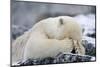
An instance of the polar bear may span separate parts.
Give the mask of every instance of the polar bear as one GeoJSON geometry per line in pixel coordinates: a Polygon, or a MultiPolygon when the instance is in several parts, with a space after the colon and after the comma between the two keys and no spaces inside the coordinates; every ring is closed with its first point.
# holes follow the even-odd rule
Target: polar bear
{"type": "Polygon", "coordinates": [[[20,61],[24,61],[28,59],[44,58],[47,57],[55,57],[59,52],[63,52],[72,53],[70,52],[74,49],[73,48],[77,49],[77,53],[83,55],[85,54],[85,50],[82,44],[81,45],[82,35],[82,30],[80,26],[72,17],[66,16],[60,16],[58,17],[54,17],[45,19],[40,21],[33,26],[30,30],[26,32],[21,36],[19,37],[13,42],[12,47],[12,62],[15,63],[20,61]]]}

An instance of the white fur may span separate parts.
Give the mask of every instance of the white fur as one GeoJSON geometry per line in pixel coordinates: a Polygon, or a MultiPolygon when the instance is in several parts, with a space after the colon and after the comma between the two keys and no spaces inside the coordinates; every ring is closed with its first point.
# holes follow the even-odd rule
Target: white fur
{"type": "Polygon", "coordinates": [[[79,54],[85,54],[85,52],[84,48],[81,43],[82,35],[82,31],[80,26],[73,18],[66,16],[58,16],[60,17],[50,18],[46,19],[39,22],[33,26],[33,28],[26,32],[21,36],[16,39],[12,45],[12,62],[17,62],[22,60],[26,60],[30,58],[31,59],[41,58],[50,57],[54,57],[60,52],[65,52],[70,53],[72,50],[74,46],[77,50],[79,54]],[[63,24],[60,23],[60,19],[62,19],[63,23],[63,24]],[[73,44],[73,41],[75,41],[75,44],[73,44]]]}

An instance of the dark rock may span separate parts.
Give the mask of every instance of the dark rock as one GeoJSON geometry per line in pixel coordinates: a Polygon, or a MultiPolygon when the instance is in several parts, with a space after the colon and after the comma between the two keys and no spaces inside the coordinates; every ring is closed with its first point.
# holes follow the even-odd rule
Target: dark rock
{"type": "Polygon", "coordinates": [[[94,47],[92,43],[90,43],[86,40],[85,39],[82,43],[85,48],[86,55],[95,56],[96,56],[96,47],[94,47]]]}
{"type": "Polygon", "coordinates": [[[96,33],[91,33],[93,34],[87,34],[88,37],[96,38],[96,33]]]}

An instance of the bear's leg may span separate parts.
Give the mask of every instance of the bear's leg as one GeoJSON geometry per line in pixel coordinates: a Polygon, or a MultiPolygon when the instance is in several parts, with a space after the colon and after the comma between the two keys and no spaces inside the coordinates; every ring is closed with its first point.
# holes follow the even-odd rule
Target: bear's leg
{"type": "Polygon", "coordinates": [[[73,41],[73,44],[75,48],[75,52],[78,54],[83,55],[85,55],[85,49],[83,45],[78,41],[73,41]]]}

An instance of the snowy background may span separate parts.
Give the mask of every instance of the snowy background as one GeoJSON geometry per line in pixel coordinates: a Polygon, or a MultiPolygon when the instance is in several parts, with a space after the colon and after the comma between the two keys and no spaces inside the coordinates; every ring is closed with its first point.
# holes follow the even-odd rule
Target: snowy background
{"type": "Polygon", "coordinates": [[[83,29],[83,40],[82,44],[83,44],[86,50],[86,55],[93,56],[91,60],[94,61],[95,61],[96,53],[96,45],[95,41],[96,37],[96,21],[95,17],[96,13],[95,14],[96,10],[95,6],[89,6],[83,5],[85,6],[79,5],[75,5],[59,4],[54,4],[44,3],[30,2],[26,2],[12,1],[11,6],[11,29],[12,43],[13,41],[14,40],[21,35],[26,31],[30,29],[35,23],[41,20],[49,17],[64,16],[71,16],[77,20],[83,29]]]}

